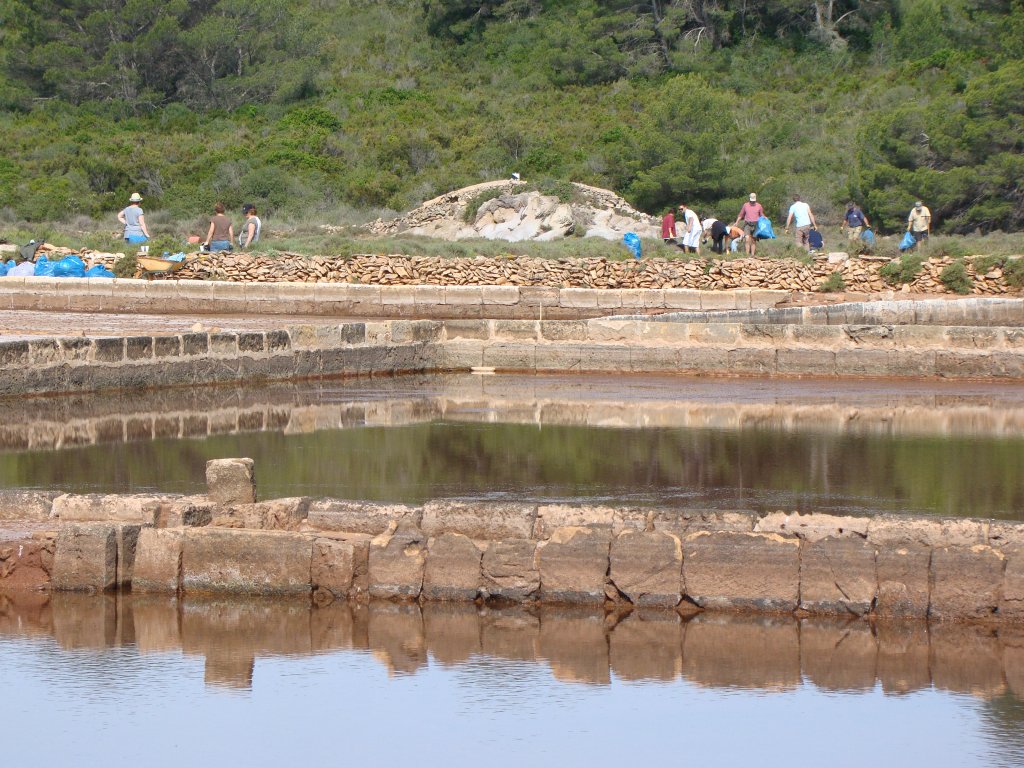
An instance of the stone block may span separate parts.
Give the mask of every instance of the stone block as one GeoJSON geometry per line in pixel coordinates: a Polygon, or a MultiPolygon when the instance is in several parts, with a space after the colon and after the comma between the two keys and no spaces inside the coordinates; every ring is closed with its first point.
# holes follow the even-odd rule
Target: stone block
{"type": "Polygon", "coordinates": [[[750,305],[752,309],[761,309],[772,308],[783,302],[787,301],[790,297],[790,291],[767,289],[755,289],[750,291],[750,305]]]}
{"type": "MultiPolygon", "coordinates": [[[[727,356],[726,369],[732,372],[741,373],[772,374],[776,372],[776,349],[749,348],[727,350],[727,356]]],[[[685,364],[685,354],[683,360],[685,364]]]]}
{"type": "Polygon", "coordinates": [[[533,538],[542,539],[550,537],[559,527],[594,527],[617,533],[621,530],[622,517],[618,510],[612,507],[593,505],[554,504],[537,506],[536,522],[533,532],[533,538]]]}
{"type": "Polygon", "coordinates": [[[737,293],[733,291],[700,291],[700,309],[703,311],[711,311],[734,310],[738,308],[746,308],[749,304],[749,296],[743,296],[747,299],[745,307],[739,307],[737,293]]]}
{"type": "Polygon", "coordinates": [[[583,345],[580,349],[581,358],[580,363],[580,369],[585,371],[624,372],[632,370],[632,347],[625,345],[615,345],[607,344],[601,345],[594,344],[590,345],[583,345]]]}
{"type": "Polygon", "coordinates": [[[599,292],[598,297],[598,307],[603,308],[618,309],[622,307],[622,297],[618,289],[604,289],[599,292]]]}
{"type": "Polygon", "coordinates": [[[695,323],[689,325],[689,337],[691,341],[712,345],[732,345],[738,342],[740,334],[741,325],[733,323],[709,323],[705,324],[695,323]]]}
{"type": "Polygon", "coordinates": [[[535,367],[535,344],[526,342],[520,343],[499,343],[486,344],[483,348],[483,366],[504,370],[513,370],[532,371],[535,367]]]}
{"type": "Polygon", "coordinates": [[[693,289],[671,289],[663,289],[664,299],[664,307],[672,309],[692,310],[699,311],[701,308],[701,292],[693,289]]]}
{"type": "Polygon", "coordinates": [[[486,320],[445,320],[443,323],[445,339],[474,339],[485,340],[490,338],[490,321],[486,320]]]}
{"type": "Polygon", "coordinates": [[[438,366],[441,370],[450,371],[468,370],[475,367],[483,366],[483,356],[485,347],[481,342],[473,341],[446,341],[439,349],[438,366]]]}
{"type": "Polygon", "coordinates": [[[800,574],[799,539],[772,534],[738,533],[717,533],[703,531],[687,535],[683,542],[683,558],[684,588],[686,595],[701,607],[779,612],[790,612],[798,606],[800,574]]]}
{"type": "Polygon", "coordinates": [[[923,544],[933,547],[952,546],[963,546],[968,547],[978,544],[988,544],[989,521],[964,518],[907,518],[898,516],[880,515],[871,519],[868,525],[868,540],[880,547],[911,542],[923,544]]]}
{"type": "Polygon", "coordinates": [[[319,499],[311,502],[307,514],[308,525],[316,529],[326,531],[337,531],[377,535],[386,532],[391,524],[409,522],[416,526],[420,524],[423,512],[422,508],[410,505],[349,501],[330,499],[319,499]]]}
{"type": "Polygon", "coordinates": [[[631,370],[638,372],[653,372],[676,371],[680,369],[679,359],[682,350],[675,347],[633,347],[630,357],[631,370]]]}
{"type": "Polygon", "coordinates": [[[256,499],[256,489],[254,473],[254,460],[247,458],[233,458],[229,459],[216,459],[208,461],[206,467],[206,477],[209,497],[216,502],[224,505],[253,503],[256,499]]]}
{"type": "Polygon", "coordinates": [[[540,574],[536,561],[537,542],[526,539],[506,539],[501,541],[491,541],[482,557],[482,590],[488,596],[517,601],[522,601],[537,592],[540,586],[540,574]]]}
{"type": "Polygon", "coordinates": [[[930,574],[931,548],[923,544],[906,542],[898,545],[882,545],[876,547],[876,570],[878,578],[878,594],[876,612],[879,616],[897,618],[923,618],[927,616],[930,597],[930,574]]]}
{"type": "Polygon", "coordinates": [[[393,531],[384,533],[374,538],[370,543],[368,559],[369,583],[369,593],[371,597],[384,598],[416,599],[420,594],[422,588],[427,546],[427,539],[420,529],[408,522],[402,522],[393,531]]]}
{"type": "MultiPolygon", "coordinates": [[[[688,347],[679,350],[679,369],[683,371],[704,372],[724,372],[732,370],[730,364],[732,354],[728,349],[702,348],[688,347]]],[[[771,353],[772,361],[772,369],[774,369],[774,350],[765,350],[771,353]]]]}
{"type": "Polygon", "coordinates": [[[160,504],[172,498],[165,495],[141,494],[93,494],[77,495],[65,494],[53,499],[52,514],[63,523],[72,522],[89,522],[98,521],[125,523],[153,526],[157,524],[160,504]]]}
{"type": "Polygon", "coordinates": [[[800,607],[812,613],[825,614],[851,614],[862,617],[874,608],[878,587],[874,547],[861,538],[837,538],[829,537],[815,541],[803,541],[800,550],[800,607]]]}
{"type": "Polygon", "coordinates": [[[835,374],[835,353],[829,350],[795,349],[782,348],[777,350],[776,359],[776,371],[781,374],[793,374],[831,376],[835,374]]]}
{"type": "Polygon", "coordinates": [[[537,505],[513,503],[473,503],[453,501],[431,501],[423,506],[421,528],[427,536],[435,537],[447,533],[456,533],[480,540],[498,540],[508,538],[529,538],[533,532],[537,514],[537,505]]]}
{"type": "Polygon", "coordinates": [[[249,504],[232,505],[221,509],[211,521],[214,526],[219,527],[298,531],[307,518],[311,500],[307,497],[293,497],[249,504]]]}
{"type": "Polygon", "coordinates": [[[387,286],[381,286],[381,301],[382,305],[414,305],[416,296],[414,286],[402,285],[391,285],[387,286]]]}
{"type": "Polygon", "coordinates": [[[413,286],[414,296],[414,301],[417,306],[428,307],[437,307],[445,305],[445,286],[441,285],[417,285],[413,286]]]}
{"type": "Polygon", "coordinates": [[[117,580],[118,530],[113,523],[74,523],[62,525],[58,532],[54,562],[51,578],[53,589],[59,590],[99,592],[115,588],[117,580]]]}
{"type": "Polygon", "coordinates": [[[1004,577],[1005,555],[988,546],[979,544],[969,547],[937,547],[932,551],[931,566],[931,591],[928,617],[942,619],[977,619],[992,618],[996,616],[1001,602],[1004,577]]]}
{"type": "Polygon", "coordinates": [[[587,322],[587,334],[590,341],[609,342],[635,342],[642,327],[648,324],[644,321],[605,319],[592,319],[587,322]]]}
{"type": "Polygon", "coordinates": [[[483,303],[482,287],[476,286],[445,286],[445,305],[473,305],[478,306],[483,303]]]}
{"type": "Polygon", "coordinates": [[[778,533],[784,535],[795,535],[807,541],[818,541],[827,537],[866,537],[870,519],[863,517],[841,516],[817,513],[809,514],[774,512],[758,519],[754,528],[755,532],[768,533],[778,533]]]}
{"type": "Polygon", "coordinates": [[[143,528],[140,532],[137,546],[132,580],[131,584],[133,593],[158,592],[178,592],[181,580],[181,570],[184,535],[183,529],[172,529],[143,528]]]}
{"type": "Polygon", "coordinates": [[[483,303],[489,305],[514,305],[519,303],[520,299],[520,289],[516,286],[482,286],[481,290],[483,303]]]}
{"type": "Polygon", "coordinates": [[[679,538],[667,533],[654,531],[646,532],[626,530],[611,541],[609,575],[615,587],[635,605],[642,607],[674,607],[681,600],[682,572],[682,550],[679,538]]]}
{"type": "Polygon", "coordinates": [[[648,344],[686,344],[690,339],[690,325],[682,322],[647,322],[638,323],[638,337],[641,343],[648,344]]]}
{"type": "Polygon", "coordinates": [[[56,492],[9,490],[0,490],[0,521],[10,520],[17,521],[44,521],[50,518],[52,514],[54,500],[60,495],[56,492]]]}
{"type": "Polygon", "coordinates": [[[835,372],[842,376],[890,376],[896,374],[893,362],[895,357],[889,350],[844,349],[835,351],[835,372]]]}
{"type": "Polygon", "coordinates": [[[605,586],[609,563],[610,533],[606,531],[571,526],[554,529],[548,540],[538,544],[537,557],[541,580],[541,596],[544,601],[577,604],[602,604],[605,598],[605,586]]]}
{"type": "Polygon", "coordinates": [[[222,593],[256,595],[271,595],[308,594],[311,589],[311,571],[312,541],[306,535],[288,532],[222,529],[206,527],[184,529],[182,560],[182,586],[185,593],[222,593]]]}
{"type": "Polygon", "coordinates": [[[546,341],[585,341],[588,337],[588,322],[583,320],[550,320],[540,322],[540,330],[541,338],[546,341]]]}
{"type": "Polygon", "coordinates": [[[315,538],[312,547],[311,576],[313,590],[326,590],[338,598],[357,597],[366,592],[368,585],[368,568],[369,540],[338,540],[327,538],[315,538]]]}
{"type": "Polygon", "coordinates": [[[563,288],[559,290],[559,306],[569,308],[597,308],[599,305],[599,294],[602,292],[598,289],[580,288],[563,288]]]}
{"type": "Polygon", "coordinates": [[[466,536],[458,533],[445,533],[428,539],[426,559],[423,575],[422,596],[428,599],[437,600],[463,600],[470,601],[476,598],[481,586],[481,564],[482,552],[472,540],[466,536]]]}
{"type": "Polygon", "coordinates": [[[494,320],[493,324],[493,338],[497,340],[510,341],[522,340],[537,341],[539,334],[539,327],[537,321],[529,320],[494,320]]]}

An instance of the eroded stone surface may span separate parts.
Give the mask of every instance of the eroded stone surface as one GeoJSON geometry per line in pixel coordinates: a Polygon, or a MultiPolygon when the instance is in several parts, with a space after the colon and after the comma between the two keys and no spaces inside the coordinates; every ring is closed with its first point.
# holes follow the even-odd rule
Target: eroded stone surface
{"type": "Polygon", "coordinates": [[[414,599],[421,593],[426,558],[427,538],[419,528],[410,522],[404,522],[371,540],[369,551],[369,592],[371,597],[414,599]]]}
{"type": "Polygon", "coordinates": [[[336,597],[358,597],[366,592],[368,585],[368,566],[369,540],[338,540],[327,538],[317,538],[313,540],[311,571],[311,581],[314,589],[326,590],[336,597]]]}
{"type": "Polygon", "coordinates": [[[791,611],[797,607],[799,599],[799,540],[794,537],[784,537],[776,534],[736,533],[714,533],[701,531],[687,536],[683,542],[684,591],[698,606],[710,608],[756,610],[772,612],[791,611]]]}
{"type": "Polygon", "coordinates": [[[115,587],[117,576],[117,527],[109,523],[70,523],[61,526],[58,534],[52,581],[53,588],[57,590],[86,591],[94,592],[107,590],[115,587]]]}
{"type": "Polygon", "coordinates": [[[433,501],[424,505],[421,526],[424,533],[429,536],[438,536],[445,533],[456,533],[480,540],[497,540],[509,538],[528,538],[532,533],[537,515],[537,506],[528,504],[500,503],[479,504],[454,501],[433,501]]]}
{"type": "Polygon", "coordinates": [[[878,595],[876,611],[880,616],[898,618],[922,618],[927,617],[930,599],[930,577],[931,547],[923,544],[907,542],[897,546],[878,545],[876,549],[876,568],[878,579],[878,595]]]}
{"type": "Polygon", "coordinates": [[[131,585],[133,592],[176,592],[179,588],[181,580],[181,569],[184,532],[180,529],[145,528],[140,531],[137,546],[131,585]]]}
{"type": "Polygon", "coordinates": [[[209,496],[214,502],[225,505],[242,504],[250,504],[256,502],[256,492],[253,460],[248,458],[232,458],[230,459],[215,459],[207,462],[206,475],[209,496]]]}
{"type": "Polygon", "coordinates": [[[482,557],[482,578],[483,588],[489,596],[519,601],[523,600],[536,593],[540,586],[540,574],[536,561],[537,542],[527,539],[511,539],[490,542],[482,557]]]}
{"type": "Polygon", "coordinates": [[[309,594],[310,581],[312,546],[310,538],[300,533],[252,530],[232,530],[208,527],[185,529],[182,587],[186,592],[225,593],[264,595],[289,594],[309,594]]]}
{"type": "Polygon", "coordinates": [[[973,619],[992,618],[997,612],[1001,601],[1004,576],[1005,556],[993,548],[979,544],[969,547],[940,547],[933,550],[931,562],[931,578],[932,588],[930,600],[929,615],[934,618],[953,619],[973,619]]]}
{"type": "Polygon", "coordinates": [[[537,555],[541,581],[541,598],[546,601],[577,604],[601,604],[605,598],[605,586],[609,563],[610,532],[604,530],[570,526],[553,529],[549,539],[538,544],[537,555]]]}
{"type": "Polygon", "coordinates": [[[445,533],[428,540],[427,552],[423,578],[423,595],[426,599],[437,600],[473,600],[480,591],[482,552],[471,539],[461,533],[445,533]]]}
{"type": "Polygon", "coordinates": [[[682,571],[682,548],[679,538],[669,533],[655,532],[625,531],[612,540],[610,552],[610,577],[615,587],[635,605],[645,607],[673,607],[681,600],[682,571]]]}
{"type": "Polygon", "coordinates": [[[878,585],[874,547],[862,539],[826,537],[812,541],[803,541],[800,552],[800,607],[812,613],[836,614],[849,613],[860,616],[872,610],[877,595],[878,585]]]}

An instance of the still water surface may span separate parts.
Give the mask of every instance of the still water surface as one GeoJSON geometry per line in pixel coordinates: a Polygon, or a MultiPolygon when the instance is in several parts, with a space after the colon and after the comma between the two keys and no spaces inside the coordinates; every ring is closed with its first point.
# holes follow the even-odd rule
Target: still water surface
{"type": "Polygon", "coordinates": [[[1021,631],[920,624],[878,624],[702,615],[685,622],[671,612],[630,616],[617,623],[587,611],[478,609],[472,606],[331,605],[320,609],[288,602],[207,602],[58,595],[27,605],[0,600],[0,667],[3,671],[4,765],[336,765],[561,766],[661,764],[715,766],[1018,766],[1024,764],[1024,641],[1021,631]]]}
{"type": "Polygon", "coordinates": [[[54,489],[76,492],[203,492],[206,460],[244,455],[256,460],[258,489],[262,498],[304,495],[418,503],[437,498],[580,501],[727,509],[825,511],[863,515],[881,511],[1024,519],[1024,386],[940,383],[799,381],[665,377],[462,376],[357,380],[242,389],[225,388],[0,403],[0,487],[54,489]]]}

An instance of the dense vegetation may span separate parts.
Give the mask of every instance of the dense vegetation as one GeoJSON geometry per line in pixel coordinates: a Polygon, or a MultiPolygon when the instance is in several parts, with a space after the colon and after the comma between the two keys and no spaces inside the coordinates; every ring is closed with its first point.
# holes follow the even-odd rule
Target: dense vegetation
{"type": "Polygon", "coordinates": [[[939,231],[954,233],[1024,229],[1024,61],[1023,0],[679,0],[489,0],[64,0],[10,0],[0,8],[0,127],[6,143],[0,161],[0,207],[7,219],[66,220],[77,214],[111,218],[133,189],[144,193],[148,210],[195,218],[220,199],[231,206],[253,200],[270,216],[286,214],[331,222],[359,220],[382,208],[401,210],[449,189],[520,172],[525,178],[581,181],[615,190],[649,213],[686,199],[702,212],[732,213],[752,190],[779,217],[793,192],[803,194],[822,219],[836,221],[847,198],[858,198],[876,226],[897,230],[915,198],[927,201],[939,231]]]}

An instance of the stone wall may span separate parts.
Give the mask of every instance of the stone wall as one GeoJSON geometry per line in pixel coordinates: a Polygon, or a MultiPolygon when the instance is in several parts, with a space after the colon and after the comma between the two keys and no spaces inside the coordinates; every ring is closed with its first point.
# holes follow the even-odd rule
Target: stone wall
{"type": "Polygon", "coordinates": [[[64,337],[0,342],[0,396],[152,387],[438,371],[462,371],[478,368],[532,372],[667,372],[735,375],[927,377],[970,379],[1018,379],[1024,376],[1024,328],[921,325],[807,325],[698,322],[651,322],[646,319],[601,319],[569,321],[495,320],[397,321],[294,326],[277,331],[215,332],[104,338],[64,337]]]}
{"type": "Polygon", "coordinates": [[[36,538],[50,544],[49,555],[4,549],[0,589],[22,565],[19,557],[35,557],[26,567],[45,568],[53,589],[101,591],[130,587],[135,592],[242,595],[301,595],[325,604],[337,599],[539,602],[624,610],[635,608],[670,608],[686,615],[705,609],[804,615],[866,616],[1024,622],[1024,523],[955,518],[810,515],[571,505],[434,501],[420,506],[302,498],[252,502],[253,472],[249,460],[210,461],[210,496],[135,495],[45,496],[6,501],[6,507],[24,506],[56,527],[56,533],[36,538]]]}

